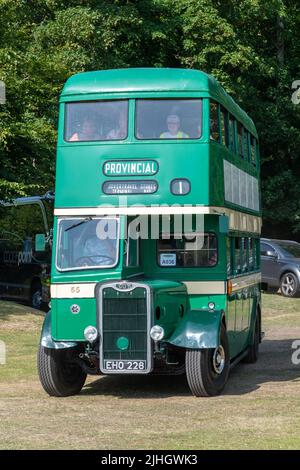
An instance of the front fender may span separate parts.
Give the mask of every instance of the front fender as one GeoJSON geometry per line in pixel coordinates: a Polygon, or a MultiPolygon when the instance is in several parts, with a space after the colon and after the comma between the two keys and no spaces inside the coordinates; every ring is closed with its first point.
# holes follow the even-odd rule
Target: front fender
{"type": "Polygon", "coordinates": [[[300,284],[300,273],[298,268],[296,267],[298,266],[292,266],[287,263],[281,268],[279,276],[279,284],[281,279],[282,275],[288,272],[292,272],[297,278],[300,284]]]}
{"type": "Polygon", "coordinates": [[[41,338],[40,342],[42,346],[51,349],[62,349],[74,347],[78,344],[74,342],[69,342],[55,341],[52,339],[51,330],[51,309],[46,315],[43,325],[41,334],[41,338]]]}
{"type": "Polygon", "coordinates": [[[167,342],[175,346],[190,349],[216,348],[220,343],[220,333],[223,314],[222,310],[213,311],[205,310],[191,310],[183,318],[167,342]]]}

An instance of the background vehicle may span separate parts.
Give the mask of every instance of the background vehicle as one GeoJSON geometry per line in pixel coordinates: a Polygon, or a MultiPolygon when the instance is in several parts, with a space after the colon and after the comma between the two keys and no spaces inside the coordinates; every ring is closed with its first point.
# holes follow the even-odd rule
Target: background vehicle
{"type": "Polygon", "coordinates": [[[0,296],[5,298],[28,302],[35,308],[41,308],[42,304],[49,300],[49,284],[48,280],[50,274],[52,233],[54,195],[49,191],[44,197],[37,196],[31,197],[18,198],[9,202],[0,201],[0,296]],[[36,238],[45,239],[45,250],[35,249],[36,238]]]}
{"type": "Polygon", "coordinates": [[[77,74],[68,80],[61,94],[57,154],[52,271],[51,276],[51,310],[45,319],[39,352],[39,371],[41,383],[49,395],[62,396],[79,393],[88,374],[173,374],[186,373],[191,392],[197,396],[216,395],[222,391],[227,381],[230,367],[241,360],[256,362],[261,338],[260,277],[259,241],[261,224],[259,188],[259,154],[256,129],[251,119],[225,92],[214,78],[196,70],[170,69],[122,69],[77,74]]]}
{"type": "Polygon", "coordinates": [[[299,295],[300,287],[300,244],[294,241],[262,238],[260,247],[261,257],[262,282],[266,289],[273,290],[277,290],[280,288],[282,295],[289,297],[294,297],[299,295]]]}

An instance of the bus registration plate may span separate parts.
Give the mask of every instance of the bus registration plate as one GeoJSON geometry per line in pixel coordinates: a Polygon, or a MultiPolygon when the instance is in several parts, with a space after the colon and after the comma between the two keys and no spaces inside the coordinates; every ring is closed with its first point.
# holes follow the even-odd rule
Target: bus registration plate
{"type": "Polygon", "coordinates": [[[146,361],[142,360],[105,360],[104,363],[104,369],[108,371],[133,371],[131,372],[144,371],[146,368],[146,361]]]}

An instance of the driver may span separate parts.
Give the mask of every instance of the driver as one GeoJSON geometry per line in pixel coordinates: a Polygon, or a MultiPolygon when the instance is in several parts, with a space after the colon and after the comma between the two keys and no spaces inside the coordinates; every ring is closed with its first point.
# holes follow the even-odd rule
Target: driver
{"type": "Polygon", "coordinates": [[[95,235],[86,240],[82,254],[82,258],[83,257],[91,258],[91,265],[105,266],[114,264],[116,259],[116,240],[107,238],[102,240],[95,235]]]}

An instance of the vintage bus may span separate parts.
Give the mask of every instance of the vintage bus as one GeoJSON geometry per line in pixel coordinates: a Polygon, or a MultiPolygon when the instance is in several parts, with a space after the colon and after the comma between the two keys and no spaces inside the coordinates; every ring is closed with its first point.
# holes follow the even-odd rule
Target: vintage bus
{"type": "Polygon", "coordinates": [[[231,367],[240,361],[256,362],[261,338],[261,310],[259,240],[261,227],[258,136],[253,122],[212,76],[197,70],[145,68],[86,72],[71,77],[64,86],[60,97],[51,284],[51,311],[47,314],[42,331],[38,359],[39,374],[42,385],[50,396],[64,396],[78,393],[83,387],[87,374],[137,374],[166,374],[185,374],[191,391],[196,396],[211,396],[219,394],[226,384],[231,367]]]}
{"type": "Polygon", "coordinates": [[[49,285],[51,258],[51,243],[52,233],[54,196],[52,192],[48,192],[42,197],[38,196],[17,198],[10,201],[0,201],[0,297],[28,303],[33,307],[39,309],[49,303],[49,285]],[[37,242],[43,242],[40,250],[37,242]]]}

